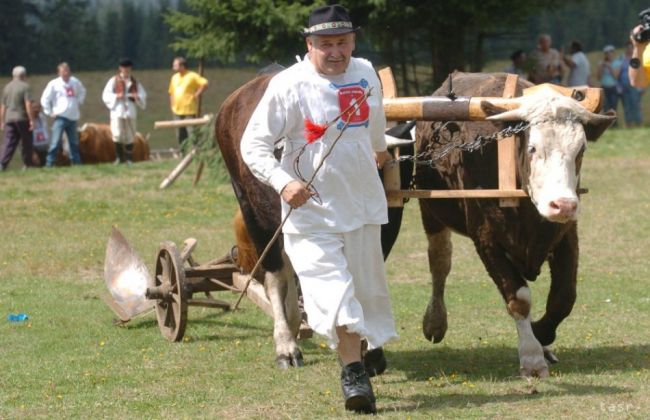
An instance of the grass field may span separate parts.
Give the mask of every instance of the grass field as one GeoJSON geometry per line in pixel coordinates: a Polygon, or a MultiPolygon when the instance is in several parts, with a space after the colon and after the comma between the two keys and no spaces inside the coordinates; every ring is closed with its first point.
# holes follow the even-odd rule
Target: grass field
{"type": "MultiPolygon", "coordinates": [[[[112,326],[113,314],[99,298],[104,292],[103,263],[106,241],[112,225],[118,225],[152,270],[155,252],[163,239],[180,243],[190,235],[200,241],[194,256],[201,262],[226,253],[234,242],[230,224],[236,205],[230,186],[205,179],[195,189],[191,185],[194,166],[170,189],[160,192],[156,187],[176,162],[137,164],[130,168],[107,165],[0,173],[0,210],[3,232],[0,257],[0,418],[323,418],[348,416],[342,408],[336,359],[318,336],[301,343],[307,366],[283,372],[275,369],[271,320],[247,300],[236,314],[192,307],[185,343],[169,343],[162,338],[152,315],[120,327],[112,326]],[[6,315],[27,312],[28,322],[8,323],[6,315]]],[[[450,330],[442,343],[434,346],[422,337],[420,324],[430,289],[424,238],[415,201],[408,204],[402,231],[387,265],[392,299],[401,339],[387,347],[389,370],[374,381],[382,418],[648,418],[650,414],[650,308],[648,251],[650,247],[650,141],[647,130],[612,130],[589,148],[583,167],[583,185],[591,190],[584,198],[580,224],[581,246],[578,299],[572,314],[560,327],[555,349],[561,363],[553,366],[549,379],[528,381],[518,377],[516,328],[467,239],[454,236],[454,262],[447,289],[450,330]]],[[[547,271],[532,285],[535,315],[542,312],[549,281],[547,271]]],[[[223,293],[220,297],[234,301],[234,296],[223,293]]]]}

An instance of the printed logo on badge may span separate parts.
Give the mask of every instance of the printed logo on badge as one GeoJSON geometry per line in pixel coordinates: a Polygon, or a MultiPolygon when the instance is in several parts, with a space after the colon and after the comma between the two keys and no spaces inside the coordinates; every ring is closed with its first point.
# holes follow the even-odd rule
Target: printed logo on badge
{"type": "Polygon", "coordinates": [[[361,102],[365,94],[365,89],[369,85],[365,79],[361,79],[358,83],[354,83],[343,85],[337,85],[333,83],[329,86],[337,91],[340,111],[342,112],[341,119],[337,125],[337,129],[342,129],[348,119],[349,121],[348,127],[359,127],[361,126],[368,127],[369,123],[369,116],[370,110],[367,100],[361,102]]]}
{"type": "Polygon", "coordinates": [[[73,97],[74,95],[74,90],[72,86],[67,86],[66,84],[65,89],[67,98],[68,97],[73,97]]]}

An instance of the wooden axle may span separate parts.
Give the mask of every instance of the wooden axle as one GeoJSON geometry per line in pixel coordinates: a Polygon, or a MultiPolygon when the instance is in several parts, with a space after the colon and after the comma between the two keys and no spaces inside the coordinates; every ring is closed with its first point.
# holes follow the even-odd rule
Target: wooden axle
{"type": "Polygon", "coordinates": [[[207,114],[202,117],[198,118],[191,118],[179,120],[157,121],[154,122],[154,129],[167,128],[176,128],[192,126],[203,125],[209,123],[212,117],[212,114],[207,114]]]}

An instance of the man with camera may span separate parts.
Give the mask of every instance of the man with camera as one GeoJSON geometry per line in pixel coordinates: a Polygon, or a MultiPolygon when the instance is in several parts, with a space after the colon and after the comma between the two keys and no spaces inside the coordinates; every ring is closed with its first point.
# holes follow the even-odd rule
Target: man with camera
{"type": "Polygon", "coordinates": [[[646,88],[650,79],[650,49],[646,48],[650,39],[650,9],[646,9],[638,15],[642,23],[633,29],[630,38],[634,46],[632,56],[629,63],[629,74],[630,84],[637,88],[646,88]]]}

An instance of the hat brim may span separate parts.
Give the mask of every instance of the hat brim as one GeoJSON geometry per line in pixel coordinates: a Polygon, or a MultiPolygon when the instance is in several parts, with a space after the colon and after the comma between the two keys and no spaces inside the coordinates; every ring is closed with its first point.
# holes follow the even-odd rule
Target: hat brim
{"type": "Polygon", "coordinates": [[[304,38],[311,35],[338,35],[350,33],[355,33],[359,31],[362,27],[357,27],[355,28],[332,28],[311,32],[302,31],[301,33],[304,38]]]}

